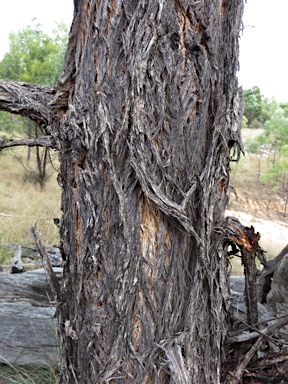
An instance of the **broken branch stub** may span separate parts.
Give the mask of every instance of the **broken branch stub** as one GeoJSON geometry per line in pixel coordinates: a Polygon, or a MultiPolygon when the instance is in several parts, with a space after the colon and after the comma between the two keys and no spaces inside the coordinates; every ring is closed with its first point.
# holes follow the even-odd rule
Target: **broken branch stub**
{"type": "Polygon", "coordinates": [[[257,324],[258,320],[257,292],[256,276],[257,272],[255,258],[259,253],[263,254],[263,251],[259,245],[260,236],[259,232],[255,233],[253,226],[249,227],[244,227],[239,222],[240,226],[239,227],[233,226],[235,232],[235,236],[232,234],[231,238],[238,246],[240,248],[242,261],[244,267],[245,285],[245,293],[247,309],[247,322],[249,325],[253,325],[257,324]]]}
{"type": "Polygon", "coordinates": [[[56,297],[58,306],[62,301],[62,298],[60,285],[51,265],[50,261],[45,248],[40,240],[36,230],[36,223],[35,226],[30,228],[31,229],[31,233],[36,245],[46,273],[47,278],[53,292],[56,297]]]}

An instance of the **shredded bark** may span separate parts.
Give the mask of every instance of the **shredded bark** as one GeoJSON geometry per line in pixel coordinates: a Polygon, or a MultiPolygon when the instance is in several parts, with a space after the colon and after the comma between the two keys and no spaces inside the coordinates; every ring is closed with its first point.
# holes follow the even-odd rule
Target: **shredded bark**
{"type": "Polygon", "coordinates": [[[60,167],[58,179],[62,189],[62,216],[59,227],[61,253],[64,261],[61,295],[65,300],[58,312],[58,328],[62,352],[60,383],[220,383],[220,366],[225,358],[224,342],[227,334],[229,299],[227,260],[228,239],[236,232],[223,216],[228,199],[229,161],[238,159],[243,148],[240,132],[243,107],[242,90],[238,88],[236,73],[238,66],[239,35],[243,6],[243,0],[224,1],[214,0],[201,1],[141,0],[136,2],[125,0],[113,1],[77,0],[64,66],[52,101],[53,89],[39,88],[39,97],[34,86],[21,84],[14,89],[1,82],[0,109],[23,114],[46,125],[46,131],[54,140],[59,153],[60,167]],[[10,95],[15,93],[15,108],[10,95]]]}
{"type": "Polygon", "coordinates": [[[48,126],[49,124],[51,107],[50,109],[49,104],[53,99],[56,91],[54,87],[32,84],[21,82],[7,82],[3,80],[0,80],[0,110],[24,116],[29,118],[38,124],[48,126]]]}

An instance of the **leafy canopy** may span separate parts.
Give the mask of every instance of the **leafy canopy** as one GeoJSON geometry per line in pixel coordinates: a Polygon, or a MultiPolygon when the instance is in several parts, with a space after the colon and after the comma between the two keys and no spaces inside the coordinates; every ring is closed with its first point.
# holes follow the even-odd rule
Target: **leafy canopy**
{"type": "Polygon", "coordinates": [[[265,122],[272,118],[277,109],[282,109],[285,113],[285,117],[288,117],[288,103],[278,103],[274,97],[270,98],[270,99],[261,95],[260,88],[256,86],[254,86],[249,89],[243,91],[245,107],[243,116],[246,120],[242,120],[242,126],[247,126],[253,128],[257,128],[262,127],[265,122]]]}
{"type": "MultiPolygon", "coordinates": [[[[15,33],[9,33],[9,50],[0,63],[0,78],[7,81],[20,81],[48,85],[55,85],[60,75],[62,68],[68,40],[68,27],[63,23],[56,24],[56,27],[51,36],[44,33],[41,26],[36,19],[32,19],[32,24],[15,33]]],[[[31,131],[33,127],[33,123],[19,116],[14,116],[5,112],[0,112],[0,131],[10,134],[17,132],[31,131]]],[[[2,138],[8,139],[7,135],[2,134],[2,138]]]]}
{"type": "Polygon", "coordinates": [[[245,104],[244,115],[247,119],[247,123],[249,127],[250,126],[254,119],[260,121],[261,117],[262,107],[262,96],[260,92],[260,88],[256,86],[255,86],[251,88],[243,91],[244,101],[245,104]]]}
{"type": "Polygon", "coordinates": [[[285,111],[282,109],[277,109],[271,118],[267,121],[266,122],[264,126],[264,134],[266,138],[266,142],[270,142],[271,143],[280,149],[282,147],[287,144],[288,144],[288,118],[285,117],[285,111]]]}
{"type": "Polygon", "coordinates": [[[61,72],[67,44],[68,29],[64,23],[57,24],[56,28],[53,32],[52,36],[49,36],[43,32],[41,24],[37,23],[36,19],[32,19],[33,24],[28,26],[16,33],[10,33],[9,38],[9,50],[0,63],[0,78],[9,81],[21,81],[46,85],[55,85],[61,72]]]}

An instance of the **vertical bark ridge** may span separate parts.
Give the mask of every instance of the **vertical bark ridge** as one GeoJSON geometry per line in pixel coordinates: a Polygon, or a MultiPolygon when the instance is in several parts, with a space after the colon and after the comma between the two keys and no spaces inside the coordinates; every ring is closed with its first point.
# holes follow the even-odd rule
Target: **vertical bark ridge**
{"type": "Polygon", "coordinates": [[[62,295],[67,298],[59,315],[59,327],[63,353],[60,383],[130,383],[220,383],[220,370],[229,302],[225,248],[220,244],[214,228],[223,217],[227,201],[226,191],[229,181],[230,148],[242,151],[240,135],[241,96],[238,90],[236,75],[238,63],[238,37],[243,5],[242,0],[225,1],[213,0],[202,2],[162,0],[131,1],[83,0],[78,4],[70,34],[70,47],[66,55],[65,69],[60,77],[53,108],[65,110],[59,126],[58,142],[61,166],[59,180],[62,187],[62,217],[60,231],[62,252],[65,262],[62,295]]]}

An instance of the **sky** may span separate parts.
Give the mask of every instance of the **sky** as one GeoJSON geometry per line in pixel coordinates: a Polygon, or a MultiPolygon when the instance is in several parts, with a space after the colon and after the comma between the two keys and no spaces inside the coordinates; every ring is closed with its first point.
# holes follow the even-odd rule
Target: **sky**
{"type": "Polygon", "coordinates": [[[9,49],[9,33],[13,32],[17,32],[31,23],[32,18],[36,18],[43,26],[44,32],[48,33],[55,29],[55,22],[59,22],[63,21],[69,28],[71,24],[73,15],[73,0],[0,0],[1,7],[0,10],[0,61],[9,49]]]}
{"type": "MultiPolygon", "coordinates": [[[[245,7],[243,20],[244,28],[240,40],[240,72],[238,73],[239,83],[245,90],[257,84],[264,96],[270,98],[274,96],[277,101],[282,102],[288,102],[288,78],[287,74],[288,60],[287,38],[288,38],[287,28],[288,0],[247,0],[245,7]]],[[[34,16],[42,24],[45,32],[48,33],[52,31],[55,26],[55,21],[59,22],[64,21],[70,27],[72,21],[73,11],[73,0],[14,0],[8,1],[2,0],[0,19],[0,61],[9,48],[9,44],[8,36],[10,32],[16,32],[31,23],[31,20],[34,16]]]]}
{"type": "Polygon", "coordinates": [[[247,0],[245,7],[243,21],[244,26],[243,35],[240,39],[240,62],[239,83],[245,90],[257,84],[264,96],[270,98],[274,96],[277,101],[282,102],[288,102],[288,51],[287,47],[288,31],[287,26],[288,4],[288,0],[247,0]]]}

